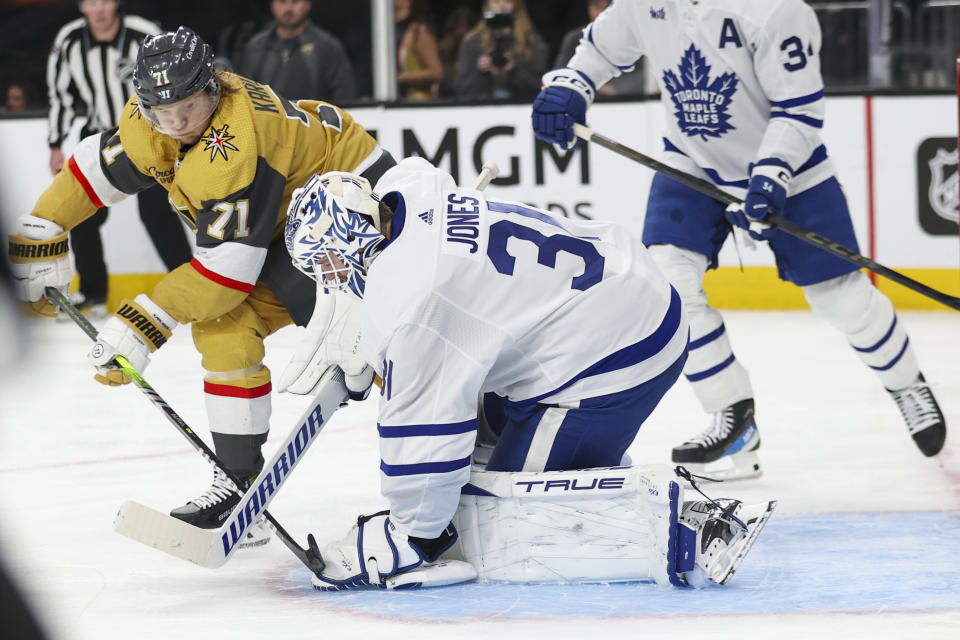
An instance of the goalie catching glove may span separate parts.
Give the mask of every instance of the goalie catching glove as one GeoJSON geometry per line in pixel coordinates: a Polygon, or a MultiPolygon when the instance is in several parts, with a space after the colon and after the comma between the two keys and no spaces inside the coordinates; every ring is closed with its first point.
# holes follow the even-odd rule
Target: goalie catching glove
{"type": "Polygon", "coordinates": [[[322,375],[332,366],[338,365],[345,373],[345,383],[351,399],[362,400],[368,396],[374,377],[374,371],[364,360],[360,353],[362,301],[347,291],[325,289],[318,285],[315,308],[302,339],[289,363],[281,375],[278,383],[279,390],[301,395],[315,394],[322,375]]]}
{"type": "Polygon", "coordinates": [[[142,373],[148,364],[150,355],[168,340],[178,323],[146,295],[140,294],[133,301],[123,300],[115,313],[105,323],[87,357],[97,369],[95,377],[97,381],[110,386],[115,386],[129,383],[131,379],[120,367],[115,359],[118,355],[125,357],[138,373],[142,373]]]}
{"type": "Polygon", "coordinates": [[[33,216],[22,216],[18,221],[17,233],[10,234],[8,238],[8,251],[16,294],[30,315],[57,317],[57,307],[45,299],[44,292],[46,287],[54,287],[66,294],[73,275],[69,254],[69,245],[66,231],[59,225],[51,221],[33,216]]]}
{"type": "Polygon", "coordinates": [[[477,572],[468,562],[453,560],[439,563],[439,557],[456,542],[458,535],[453,523],[449,524],[438,537],[431,539],[411,537],[399,533],[389,517],[389,510],[366,516],[360,516],[344,539],[326,545],[321,554],[326,566],[321,573],[312,579],[313,586],[319,591],[333,591],[363,588],[398,589],[447,585],[470,581],[477,577],[477,572]]]}

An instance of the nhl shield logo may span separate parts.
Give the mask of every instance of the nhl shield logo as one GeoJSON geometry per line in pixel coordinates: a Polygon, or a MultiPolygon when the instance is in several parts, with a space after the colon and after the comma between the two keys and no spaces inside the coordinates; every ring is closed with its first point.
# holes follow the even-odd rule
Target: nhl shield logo
{"type": "Polygon", "coordinates": [[[730,122],[729,105],[739,83],[734,73],[725,73],[715,78],[710,77],[711,66],[707,64],[705,57],[693,44],[685,52],[678,69],[679,75],[672,70],[665,70],[663,74],[664,85],[671,95],[679,128],[689,137],[699,136],[705,141],[710,137],[717,138],[734,127],[730,122]]]}
{"type": "Polygon", "coordinates": [[[958,162],[957,139],[950,136],[924,139],[918,147],[916,162],[917,172],[917,207],[920,226],[926,232],[933,235],[957,235],[960,218],[960,174],[958,174],[958,162]]]}
{"type": "Polygon", "coordinates": [[[960,218],[960,175],[958,175],[958,150],[948,151],[942,148],[938,148],[934,157],[928,161],[931,179],[928,191],[929,204],[935,213],[946,220],[957,223],[960,218]],[[952,169],[948,177],[948,168],[952,169]]]}

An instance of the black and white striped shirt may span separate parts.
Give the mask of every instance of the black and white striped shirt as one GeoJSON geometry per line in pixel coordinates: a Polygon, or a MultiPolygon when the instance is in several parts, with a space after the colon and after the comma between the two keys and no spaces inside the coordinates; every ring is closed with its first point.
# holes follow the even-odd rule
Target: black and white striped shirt
{"type": "Polygon", "coordinates": [[[48,59],[47,80],[50,105],[49,118],[49,143],[51,147],[59,147],[78,118],[83,122],[81,137],[115,126],[125,103],[133,93],[132,74],[140,44],[145,37],[161,32],[160,26],[139,16],[121,15],[121,26],[113,42],[95,42],[85,20],[81,17],[68,23],[58,32],[48,59]]]}

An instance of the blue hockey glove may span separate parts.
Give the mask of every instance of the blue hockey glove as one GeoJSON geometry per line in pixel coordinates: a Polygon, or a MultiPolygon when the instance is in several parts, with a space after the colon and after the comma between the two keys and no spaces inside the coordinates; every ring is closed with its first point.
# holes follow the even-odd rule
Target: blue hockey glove
{"type": "Polygon", "coordinates": [[[549,71],[542,78],[543,88],[534,101],[532,109],[532,126],[537,137],[547,142],[555,144],[567,150],[575,149],[579,143],[573,132],[573,123],[585,124],[585,111],[594,100],[596,92],[594,84],[589,78],[578,71],[568,68],[562,68],[549,71]]]}
{"type": "Polygon", "coordinates": [[[769,215],[781,216],[785,207],[787,198],[787,189],[793,173],[784,162],[775,158],[769,158],[752,165],[747,195],[742,209],[728,209],[724,215],[731,224],[748,230],[754,239],[768,239],[774,230],[761,222],[769,215]]]}
{"type": "Polygon", "coordinates": [[[436,539],[410,538],[397,532],[389,517],[389,510],[366,516],[360,516],[345,538],[327,545],[321,553],[325,566],[324,570],[312,580],[314,587],[321,592],[363,588],[395,589],[458,583],[471,580],[477,576],[471,565],[462,562],[438,563],[439,556],[452,546],[459,536],[452,522],[436,539]],[[439,582],[437,576],[443,577],[439,582]]]}

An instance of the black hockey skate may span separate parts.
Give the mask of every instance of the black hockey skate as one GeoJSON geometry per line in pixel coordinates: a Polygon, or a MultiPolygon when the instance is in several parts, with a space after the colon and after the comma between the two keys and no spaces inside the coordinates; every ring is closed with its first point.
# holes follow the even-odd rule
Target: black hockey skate
{"type": "Polygon", "coordinates": [[[754,399],[746,399],[729,406],[713,415],[713,422],[705,432],[672,449],[672,462],[683,465],[695,474],[718,480],[732,480],[759,477],[763,472],[756,452],[760,445],[760,437],[754,418],[754,399]]]}
{"type": "Polygon", "coordinates": [[[694,554],[694,569],[684,574],[684,579],[693,586],[705,586],[707,580],[723,585],[727,583],[740,565],[778,503],[773,501],[744,506],[740,501],[731,499],[718,499],[713,501],[686,502],[679,519],[680,526],[686,529],[686,536],[682,531],[680,537],[690,539],[695,535],[694,554]]]}
{"type": "Polygon", "coordinates": [[[914,383],[904,389],[888,391],[896,403],[903,417],[909,432],[917,446],[925,456],[934,456],[940,452],[944,444],[946,436],[946,430],[945,419],[933,394],[923,375],[919,374],[914,383]]]}
{"type": "MultiPolygon", "coordinates": [[[[216,529],[222,526],[224,521],[240,501],[242,490],[246,490],[248,484],[244,481],[244,486],[240,492],[231,480],[219,469],[215,469],[213,482],[210,488],[198,497],[190,500],[186,504],[171,511],[170,515],[196,527],[204,529],[216,529]]],[[[262,519],[249,527],[245,540],[237,544],[239,549],[261,546],[269,542],[270,532],[262,519]]]]}

